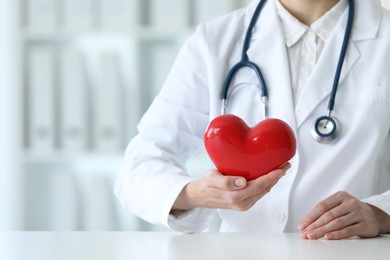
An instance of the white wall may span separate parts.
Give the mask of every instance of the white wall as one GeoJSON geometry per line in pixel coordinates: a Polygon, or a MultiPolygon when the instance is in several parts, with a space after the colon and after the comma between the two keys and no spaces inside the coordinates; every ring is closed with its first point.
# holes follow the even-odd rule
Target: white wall
{"type": "Polygon", "coordinates": [[[13,62],[14,53],[13,48],[14,44],[13,41],[14,37],[12,28],[15,20],[10,11],[13,1],[5,0],[0,0],[0,87],[0,230],[17,230],[21,229],[21,219],[22,215],[21,210],[21,186],[19,164],[17,160],[18,150],[18,121],[16,117],[19,108],[17,100],[18,90],[12,68],[15,64],[13,62]]]}

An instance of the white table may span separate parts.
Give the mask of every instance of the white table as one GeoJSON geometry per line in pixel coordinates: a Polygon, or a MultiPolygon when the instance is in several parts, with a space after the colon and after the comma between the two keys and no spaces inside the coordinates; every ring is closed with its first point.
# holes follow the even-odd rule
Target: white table
{"type": "Polygon", "coordinates": [[[193,235],[186,235],[174,233],[138,232],[0,232],[0,260],[117,260],[136,260],[141,259],[166,260],[189,260],[193,259],[200,260],[245,260],[249,259],[266,260],[270,259],[283,260],[291,259],[296,260],[336,260],[340,259],[347,260],[367,260],[390,259],[390,236],[384,236],[372,239],[351,239],[339,241],[328,241],[324,240],[310,241],[301,239],[299,234],[237,234],[205,233],[193,235]]]}

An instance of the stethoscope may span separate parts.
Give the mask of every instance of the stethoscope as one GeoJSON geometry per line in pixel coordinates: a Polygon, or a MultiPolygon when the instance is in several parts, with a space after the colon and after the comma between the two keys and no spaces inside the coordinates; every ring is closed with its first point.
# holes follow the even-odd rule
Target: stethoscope
{"type": "MultiPolygon", "coordinates": [[[[346,55],[347,49],[351,34],[354,17],[354,0],[348,0],[349,6],[348,18],[344,37],[335,75],[328,105],[328,114],[320,117],[314,121],[311,131],[313,138],[320,143],[326,144],[335,140],[341,134],[341,126],[338,120],[331,115],[334,107],[338,86],[343,65],[346,55]]],[[[247,52],[249,48],[253,30],[262,9],[267,1],[268,0],[261,0],[256,9],[247,30],[243,46],[241,60],[231,68],[224,82],[221,94],[222,106],[221,113],[225,115],[228,102],[228,91],[234,76],[235,76],[238,71],[243,68],[250,68],[255,72],[260,83],[261,93],[261,97],[263,105],[264,117],[266,120],[268,117],[268,95],[267,86],[263,75],[259,67],[254,63],[250,61],[247,52]]]]}

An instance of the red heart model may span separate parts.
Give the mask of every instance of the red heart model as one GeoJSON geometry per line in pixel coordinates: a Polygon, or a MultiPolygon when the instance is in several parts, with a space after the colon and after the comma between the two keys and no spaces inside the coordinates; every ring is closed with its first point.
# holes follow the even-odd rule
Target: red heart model
{"type": "Polygon", "coordinates": [[[214,118],[211,122],[204,135],[204,143],[207,151],[211,159],[219,171],[226,175],[245,177],[248,181],[253,180],[278,168],[288,161],[295,155],[296,149],[296,140],[293,132],[289,125],[283,121],[278,119],[266,119],[251,128],[240,118],[234,115],[228,114],[214,118]]]}

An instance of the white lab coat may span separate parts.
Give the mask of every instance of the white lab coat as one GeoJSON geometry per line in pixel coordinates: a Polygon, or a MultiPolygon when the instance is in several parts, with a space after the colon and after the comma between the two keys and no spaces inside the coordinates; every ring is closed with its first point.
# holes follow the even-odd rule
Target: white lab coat
{"type": "MultiPolygon", "coordinates": [[[[291,161],[292,167],[274,188],[248,211],[217,210],[222,220],[221,231],[295,232],[299,221],[317,203],[338,191],[346,191],[364,201],[375,205],[390,214],[390,26],[390,14],[381,7],[379,0],[356,0],[356,12],[353,32],[342,74],[333,115],[340,121],[342,128],[341,135],[335,143],[324,145],[313,140],[310,131],[313,120],[327,113],[327,104],[346,24],[347,13],[345,13],[329,39],[311,76],[296,105],[293,104],[287,55],[282,31],[273,0],[266,4],[255,27],[248,53],[251,60],[260,66],[268,83],[270,117],[279,118],[287,122],[294,129],[297,139],[297,154],[291,161]]],[[[203,134],[210,120],[220,114],[221,102],[219,97],[223,81],[228,71],[240,58],[244,35],[257,4],[255,0],[250,6],[208,23],[199,26],[196,32],[183,47],[163,88],[139,124],[139,134],[131,141],[126,152],[122,169],[116,184],[116,194],[123,205],[135,214],[150,222],[161,224],[182,232],[198,232],[208,227],[216,209],[195,209],[178,218],[168,215],[171,207],[182,188],[194,178],[187,174],[184,166],[187,159],[199,147],[203,145],[203,134]]],[[[242,70],[235,78],[230,91],[228,112],[241,116],[250,126],[262,119],[262,107],[258,90],[259,82],[251,70],[242,70]]]]}

